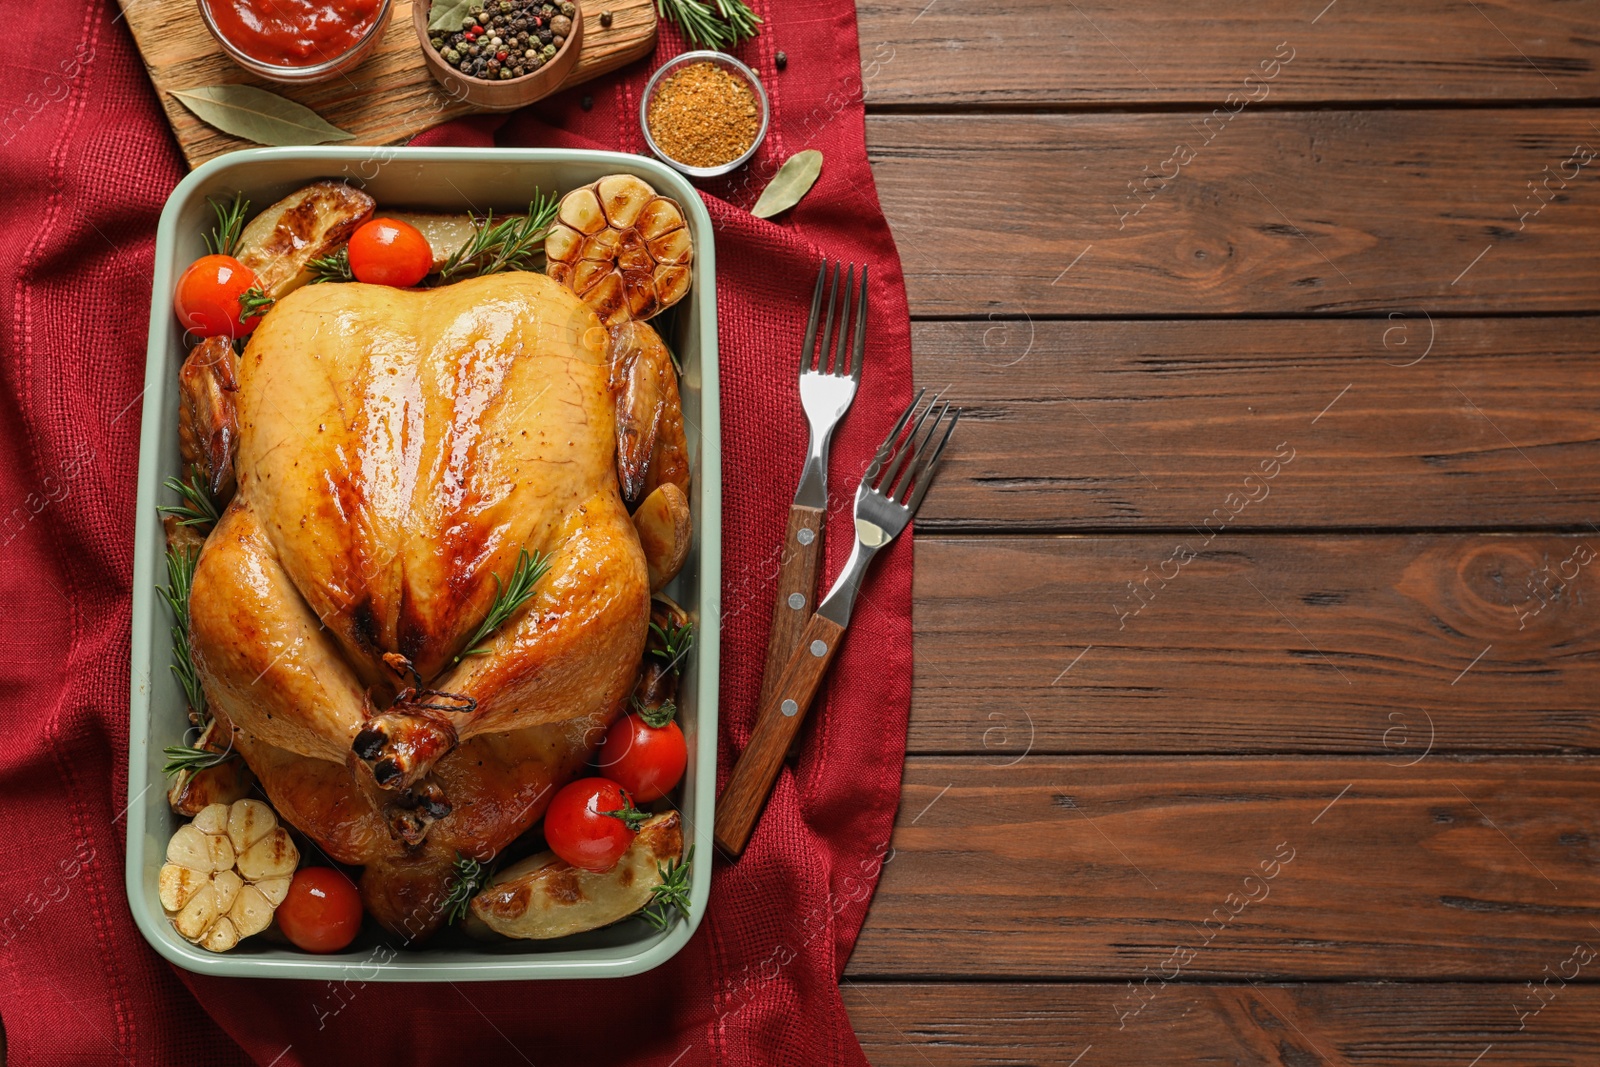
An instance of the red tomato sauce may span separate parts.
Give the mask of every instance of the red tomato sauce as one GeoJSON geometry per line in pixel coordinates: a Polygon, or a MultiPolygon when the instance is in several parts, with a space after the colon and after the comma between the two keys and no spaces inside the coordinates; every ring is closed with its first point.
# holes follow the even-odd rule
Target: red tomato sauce
{"type": "Polygon", "coordinates": [[[207,0],[207,5],[218,29],[236,49],[261,62],[281,66],[312,66],[339,58],[359,41],[378,18],[382,0],[207,0]]]}

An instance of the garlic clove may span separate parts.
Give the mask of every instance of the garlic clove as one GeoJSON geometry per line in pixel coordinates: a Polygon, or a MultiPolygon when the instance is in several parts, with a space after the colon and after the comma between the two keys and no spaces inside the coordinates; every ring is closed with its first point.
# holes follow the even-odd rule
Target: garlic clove
{"type": "Polygon", "coordinates": [[[170,863],[196,871],[208,873],[216,869],[215,859],[210,837],[189,823],[178,829],[170,840],[167,849],[167,858],[170,863]]]}
{"type": "Polygon", "coordinates": [[[248,881],[254,882],[275,876],[292,875],[298,863],[298,851],[288,833],[280,827],[275,829],[238,856],[236,862],[239,873],[248,881]]]}
{"type": "Polygon", "coordinates": [[[198,942],[215,921],[218,915],[215,890],[209,882],[199,890],[173,918],[174,925],[180,934],[192,942],[198,942]]]}
{"type": "Polygon", "coordinates": [[[178,864],[168,863],[161,868],[158,876],[159,898],[163,908],[171,913],[183,908],[209,880],[207,874],[178,864]]]}
{"type": "Polygon", "coordinates": [[[201,944],[206,948],[214,952],[226,952],[236,946],[241,936],[234,925],[227,916],[221,916],[206,934],[201,944]]]}
{"type": "Polygon", "coordinates": [[[628,174],[606,176],[596,183],[595,191],[609,223],[614,229],[623,230],[633,226],[645,208],[656,196],[654,189],[638,177],[628,174]]]}
{"type": "Polygon", "coordinates": [[[241,889],[228,914],[240,938],[247,937],[266,929],[271,923],[275,907],[254,885],[246,885],[241,889]]]}
{"type": "Polygon", "coordinates": [[[232,869],[216,873],[212,879],[212,884],[217,894],[217,909],[219,914],[226,914],[232,906],[240,890],[244,886],[244,882],[236,872],[232,869]]]}
{"type": "Polygon", "coordinates": [[[227,832],[236,852],[242,854],[276,828],[278,824],[275,814],[267,804],[253,800],[240,800],[233,803],[229,811],[227,832]]]}
{"type": "Polygon", "coordinates": [[[593,190],[588,187],[568,194],[562,201],[559,208],[559,218],[561,222],[583,234],[591,234],[607,227],[606,217],[593,190]]]}
{"type": "Polygon", "coordinates": [[[206,840],[209,849],[213,871],[220,871],[231,869],[235,863],[236,853],[228,837],[224,835],[207,835],[206,840]]]}
{"type": "Polygon", "coordinates": [[[292,875],[283,875],[262,879],[254,883],[255,888],[259,891],[274,908],[282,904],[292,882],[292,875]]]}
{"type": "Polygon", "coordinates": [[[192,821],[192,825],[203,833],[209,835],[216,835],[225,833],[227,829],[229,806],[223,803],[213,803],[205,807],[195,815],[192,821]]]}

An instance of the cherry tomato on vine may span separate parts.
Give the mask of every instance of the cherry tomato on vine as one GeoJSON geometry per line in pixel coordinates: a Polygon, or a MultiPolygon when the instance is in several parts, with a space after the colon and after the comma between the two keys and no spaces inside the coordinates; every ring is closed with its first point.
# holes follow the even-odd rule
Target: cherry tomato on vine
{"type": "Polygon", "coordinates": [[[414,286],[422,280],[432,268],[433,253],[427,239],[414,227],[402,221],[380,217],[366,222],[353,233],[348,246],[348,259],[351,271],[358,281],[404,288],[414,286]]]}
{"type": "Polygon", "coordinates": [[[245,308],[241,301],[251,289],[257,289],[257,280],[253,272],[232,256],[213,254],[197,259],[181,276],[174,293],[175,312],[185,330],[202,337],[219,336],[240,337],[250,333],[260,321],[258,317],[243,318],[245,308]]]}
{"type": "Polygon", "coordinates": [[[307,952],[326,953],[339,951],[351,943],[361,928],[363,909],[358,890],[345,874],[331,867],[307,867],[296,873],[285,898],[274,913],[278,926],[293,944],[307,952]]]}
{"type": "Polygon", "coordinates": [[[627,850],[647,815],[633,807],[630,797],[617,783],[606,778],[592,777],[573,781],[556,794],[546,812],[544,832],[549,848],[572,866],[595,872],[609,871],[627,850]]]}
{"type": "Polygon", "coordinates": [[[597,762],[602,773],[622,786],[637,802],[650,802],[665,796],[677,785],[685,770],[687,755],[685,739],[674,719],[676,708],[670,701],[657,708],[644,707],[612,723],[597,754],[597,762]]]}

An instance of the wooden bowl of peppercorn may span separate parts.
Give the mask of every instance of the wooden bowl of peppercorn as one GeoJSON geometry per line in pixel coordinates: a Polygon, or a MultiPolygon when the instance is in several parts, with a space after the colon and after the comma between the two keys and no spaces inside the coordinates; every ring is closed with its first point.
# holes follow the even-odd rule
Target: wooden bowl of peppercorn
{"type": "Polygon", "coordinates": [[[412,6],[414,25],[428,69],[447,94],[485,111],[510,111],[543,98],[559,89],[579,58],[583,33],[582,7],[570,0],[488,0],[480,7],[473,8],[461,30],[441,33],[428,30],[430,3],[419,0],[412,6]]]}

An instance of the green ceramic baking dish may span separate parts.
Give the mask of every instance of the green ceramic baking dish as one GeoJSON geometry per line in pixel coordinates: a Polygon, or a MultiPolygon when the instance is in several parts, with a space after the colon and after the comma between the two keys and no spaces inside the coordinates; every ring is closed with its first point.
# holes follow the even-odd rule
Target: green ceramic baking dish
{"type": "Polygon", "coordinates": [[[142,934],[163,957],[194,972],[231,976],[370,981],[452,981],[619,977],[645,971],[669,959],[685,944],[704,915],[709,891],[718,689],[720,554],[720,463],[715,261],[711,220],[696,192],[683,177],[657,161],[635,155],[547,149],[313,147],[242,150],[211,160],[184,179],[169,198],[158,225],[141,437],[133,581],[126,882],[130,908],[142,934]],[[343,953],[318,957],[252,937],[225,955],[210,953],[179,938],[160,908],[156,882],[168,839],[181,822],[166,805],[163,747],[179,743],[187,726],[184,699],[171,671],[170,624],[156,590],[165,580],[165,541],[156,505],[171,502],[161,483],[181,471],[176,438],[178,412],[177,373],[186,354],[172,307],[173,289],[186,265],[206,252],[202,239],[213,219],[206,197],[229,197],[241,190],[259,209],[316,178],[343,178],[366,189],[384,207],[503,213],[524,209],[535,187],[563,192],[618,171],[634,173],[682,205],[695,245],[692,292],[674,311],[669,341],[682,362],[684,414],[693,465],[694,546],[684,570],[667,590],[697,621],[697,636],[678,702],[691,757],[681,791],[688,839],[696,844],[690,918],[661,933],[637,918],[597,931],[551,942],[450,943],[400,952],[370,929],[343,953]]]}

